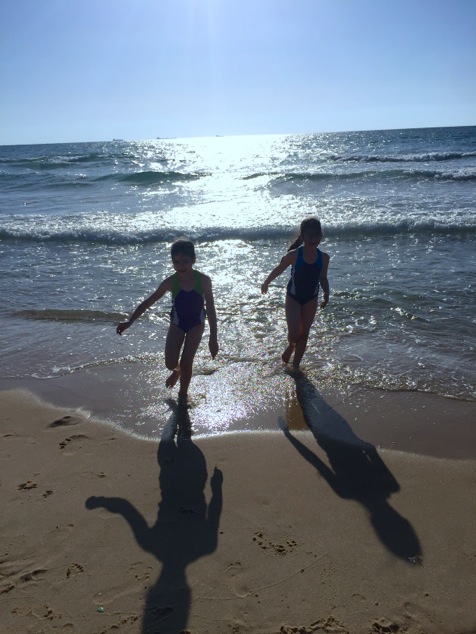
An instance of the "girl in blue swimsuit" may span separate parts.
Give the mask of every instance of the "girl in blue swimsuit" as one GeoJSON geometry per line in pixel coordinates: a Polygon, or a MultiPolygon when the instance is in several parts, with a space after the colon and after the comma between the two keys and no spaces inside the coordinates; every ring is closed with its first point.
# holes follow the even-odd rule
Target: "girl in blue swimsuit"
{"type": "Polygon", "coordinates": [[[166,386],[172,388],[180,378],[179,402],[186,404],[192,373],[193,361],[204,331],[206,318],[208,318],[210,331],[209,347],[212,358],[218,354],[217,321],[211,279],[193,268],[196,258],[193,242],[185,238],[180,238],[171,245],[171,256],[175,273],[163,281],[154,293],[137,307],[128,321],[118,324],[116,331],[120,336],[138,318],[167,292],[172,293],[172,304],[171,319],[165,347],[165,365],[171,372],[166,381],[166,386]]]}
{"type": "Polygon", "coordinates": [[[290,247],[278,266],[273,269],[261,286],[261,291],[264,295],[268,290],[269,284],[290,266],[292,267],[290,279],[287,288],[285,307],[288,332],[288,345],[282,355],[283,362],[288,363],[294,353],[293,366],[298,369],[306,348],[309,334],[317,309],[319,288],[322,287],[324,296],[320,307],[325,308],[329,300],[329,286],[327,275],[329,260],[329,255],[319,250],[318,246],[322,238],[321,222],[315,218],[307,218],[301,224],[299,237],[290,247]]]}

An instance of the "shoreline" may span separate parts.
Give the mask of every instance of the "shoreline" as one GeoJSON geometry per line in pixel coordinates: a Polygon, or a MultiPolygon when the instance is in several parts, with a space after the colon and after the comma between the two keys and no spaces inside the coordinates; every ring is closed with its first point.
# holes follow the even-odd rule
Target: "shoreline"
{"type": "MultiPolygon", "coordinates": [[[[0,391],[0,453],[4,466],[0,494],[4,514],[0,585],[3,609],[0,618],[1,631],[143,634],[187,631],[193,634],[323,632],[346,634],[405,632],[409,634],[466,634],[476,632],[476,616],[471,606],[475,588],[476,461],[440,459],[380,449],[359,440],[330,442],[328,437],[293,430],[184,439],[170,436],[160,442],[144,441],[93,420],[76,410],[48,405],[29,392],[0,391]]],[[[186,436],[187,423],[177,411],[175,422],[186,436]]]]}
{"type": "MultiPolygon", "coordinates": [[[[190,410],[191,424],[196,437],[221,436],[231,433],[279,431],[282,419],[291,430],[310,432],[322,429],[329,435],[371,443],[378,448],[440,458],[461,459],[473,459],[476,455],[476,402],[461,401],[432,394],[405,391],[395,392],[353,386],[342,389],[338,386],[326,385],[319,388],[302,373],[293,374],[280,368],[283,378],[283,388],[286,392],[282,399],[269,403],[258,403],[252,412],[238,413],[236,423],[222,430],[206,423],[220,418],[223,397],[216,391],[227,377],[221,377],[219,370],[208,385],[209,392],[198,397],[190,410]]],[[[144,376],[150,377],[152,369],[138,365],[125,381],[121,368],[97,368],[50,379],[0,379],[0,392],[19,389],[30,392],[48,404],[85,413],[93,420],[107,422],[127,434],[158,442],[168,421],[172,419],[176,401],[175,389],[165,401],[155,398],[162,406],[155,406],[153,388],[143,392],[136,388],[144,376]],[[135,424],[148,407],[153,410],[153,426],[135,424]],[[126,404],[128,408],[127,418],[124,414],[126,404]]]]}

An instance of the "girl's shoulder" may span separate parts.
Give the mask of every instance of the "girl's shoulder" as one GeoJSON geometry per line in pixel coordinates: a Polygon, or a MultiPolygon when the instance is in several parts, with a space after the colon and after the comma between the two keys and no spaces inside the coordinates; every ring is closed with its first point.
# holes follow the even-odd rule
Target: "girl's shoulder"
{"type": "Polygon", "coordinates": [[[210,282],[211,278],[209,276],[197,270],[198,269],[193,269],[195,276],[200,278],[202,281],[209,280],[210,282]]]}
{"type": "Polygon", "coordinates": [[[299,249],[302,247],[297,247],[286,252],[281,261],[281,262],[285,262],[289,265],[290,264],[295,264],[297,260],[299,253],[299,249]]]}
{"type": "Polygon", "coordinates": [[[196,269],[194,269],[195,276],[200,282],[200,283],[204,289],[207,289],[211,287],[211,278],[207,275],[201,272],[196,269]]]}
{"type": "Polygon", "coordinates": [[[163,280],[160,286],[162,288],[166,291],[172,291],[172,290],[174,286],[174,281],[177,281],[176,272],[163,280]]]}
{"type": "Polygon", "coordinates": [[[322,261],[323,270],[326,272],[327,272],[327,268],[329,264],[330,258],[329,254],[320,250],[319,250],[321,255],[322,261]]]}

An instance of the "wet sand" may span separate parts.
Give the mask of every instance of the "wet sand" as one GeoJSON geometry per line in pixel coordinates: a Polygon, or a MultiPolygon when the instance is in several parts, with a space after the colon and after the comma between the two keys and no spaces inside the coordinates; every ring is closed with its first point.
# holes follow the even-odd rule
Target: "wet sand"
{"type": "MultiPolygon", "coordinates": [[[[355,394],[352,402],[339,401],[339,394],[323,394],[303,376],[295,377],[296,408],[262,414],[274,431],[233,433],[210,437],[192,436],[193,411],[173,409],[160,442],[137,439],[76,409],[79,404],[64,389],[61,408],[52,383],[42,382],[41,391],[49,388],[53,407],[26,390],[4,389],[0,393],[0,429],[2,537],[0,564],[0,632],[142,633],[151,632],[234,633],[323,632],[358,634],[397,632],[421,634],[468,634],[476,632],[476,502],[475,491],[474,430],[467,420],[475,405],[430,398],[423,401],[399,394],[355,394]]],[[[85,408],[95,395],[82,393],[85,408]]]]}

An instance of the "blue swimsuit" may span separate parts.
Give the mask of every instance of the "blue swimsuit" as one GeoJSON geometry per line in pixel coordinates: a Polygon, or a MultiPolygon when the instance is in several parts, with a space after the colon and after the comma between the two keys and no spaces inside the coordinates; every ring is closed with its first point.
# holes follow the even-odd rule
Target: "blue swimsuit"
{"type": "Polygon", "coordinates": [[[317,298],[320,284],[320,277],[322,269],[322,252],[316,248],[317,254],[316,261],[311,264],[305,262],[303,255],[303,246],[298,248],[298,253],[296,261],[292,268],[291,277],[287,286],[287,294],[301,305],[303,305],[316,298],[317,298]]]}
{"type": "Polygon", "coordinates": [[[190,291],[186,291],[180,288],[178,274],[174,273],[172,284],[172,299],[171,322],[178,326],[180,329],[186,333],[194,327],[204,322],[206,315],[204,308],[204,301],[202,280],[200,273],[194,270],[195,278],[194,288],[190,291]]]}

